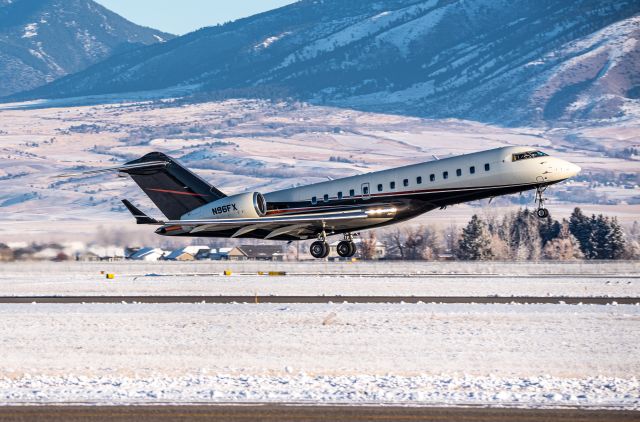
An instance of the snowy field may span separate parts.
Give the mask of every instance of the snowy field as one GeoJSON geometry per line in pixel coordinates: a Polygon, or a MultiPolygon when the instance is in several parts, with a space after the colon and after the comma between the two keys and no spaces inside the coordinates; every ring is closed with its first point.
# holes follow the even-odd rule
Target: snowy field
{"type": "MultiPolygon", "coordinates": [[[[636,349],[640,339],[640,305],[503,304],[361,304],[339,303],[317,304],[86,304],[0,304],[0,402],[11,404],[78,403],[82,404],[275,402],[432,405],[479,405],[542,407],[571,406],[640,409],[640,360],[636,349]]],[[[638,262],[588,264],[582,263],[271,263],[242,262],[210,263],[123,263],[24,263],[0,265],[0,296],[48,295],[65,296],[119,295],[213,295],[528,296],[608,296],[640,298],[638,262]],[[256,271],[288,271],[286,277],[258,276],[256,271]],[[116,280],[107,280],[101,271],[116,273],[116,280]],[[232,269],[233,276],[221,276],[223,269],[232,269]]]]}
{"type": "MultiPolygon", "coordinates": [[[[138,101],[128,103],[61,107],[57,104],[41,104],[39,109],[13,109],[16,105],[0,108],[0,218],[13,222],[0,228],[4,241],[57,241],[102,241],[110,237],[130,239],[134,244],[155,243],[158,239],[148,228],[135,226],[119,199],[128,198],[143,210],[157,217],[157,208],[131,180],[110,174],[82,178],[60,179],[55,176],[87,168],[103,168],[130,160],[154,150],[169,153],[227,194],[251,191],[267,192],[312,183],[415,163],[493,148],[512,145],[529,145],[580,165],[586,173],[599,174],[610,171],[637,173],[640,167],[637,160],[606,156],[584,148],[614,147],[619,150],[637,145],[637,122],[576,129],[504,128],[456,119],[430,120],[295,103],[275,103],[253,100],[234,100],[196,104],[138,101]]],[[[590,191],[607,198],[623,201],[616,205],[580,203],[585,211],[617,216],[624,225],[631,225],[640,213],[640,205],[633,198],[639,196],[639,187],[591,186],[590,191]]],[[[472,214],[501,215],[520,206],[502,201],[477,206],[463,205],[429,213],[411,222],[443,226],[466,223],[472,214]]],[[[548,204],[554,218],[567,218],[576,204],[552,199],[548,204]]],[[[571,181],[548,190],[550,197],[566,189],[587,189],[581,182],[571,181]]]]}
{"type": "Polygon", "coordinates": [[[241,262],[205,263],[125,263],[59,263],[3,264],[0,268],[0,296],[57,296],[144,295],[323,296],[499,296],[503,297],[520,296],[640,297],[640,262],[592,263],[502,263],[498,262],[484,263],[411,263],[397,262],[363,263],[290,262],[280,263],[241,262]],[[288,275],[284,277],[258,276],[258,271],[285,271],[288,275]],[[107,280],[102,272],[115,273],[115,280],[107,280]],[[222,276],[223,270],[232,270],[232,276],[222,276]]]}
{"type": "Polygon", "coordinates": [[[329,304],[255,305],[245,304],[211,305],[86,304],[82,305],[0,305],[0,353],[1,359],[0,401],[7,403],[149,403],[256,402],[397,403],[416,405],[442,405],[482,404],[537,407],[574,406],[640,409],[640,361],[636,350],[640,334],[640,306],[566,305],[467,305],[409,304],[385,305],[329,304]]]}

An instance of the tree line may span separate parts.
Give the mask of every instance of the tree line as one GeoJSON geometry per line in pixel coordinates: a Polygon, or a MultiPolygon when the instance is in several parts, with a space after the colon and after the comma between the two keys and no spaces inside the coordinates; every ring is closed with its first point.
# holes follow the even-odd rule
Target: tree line
{"type": "MultiPolygon", "coordinates": [[[[556,220],[549,216],[543,219],[538,218],[533,210],[523,209],[509,213],[501,217],[481,217],[477,214],[472,216],[470,220],[462,229],[452,226],[443,231],[425,226],[396,228],[379,234],[380,239],[385,245],[389,259],[422,260],[445,259],[470,260],[576,260],[580,259],[599,260],[640,259],[640,228],[636,222],[627,236],[616,218],[602,215],[585,215],[580,208],[575,208],[569,219],[556,220]]],[[[378,240],[376,234],[371,232],[362,239],[362,251],[363,259],[368,259],[367,253],[372,250],[370,246],[378,240]]]]}

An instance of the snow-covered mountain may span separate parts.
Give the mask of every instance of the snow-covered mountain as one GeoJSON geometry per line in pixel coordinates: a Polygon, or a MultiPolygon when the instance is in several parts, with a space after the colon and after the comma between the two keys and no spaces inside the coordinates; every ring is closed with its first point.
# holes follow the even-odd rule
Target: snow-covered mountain
{"type": "Polygon", "coordinates": [[[171,39],[172,35],[136,25],[90,0],[0,0],[0,82],[0,96],[7,95],[41,86],[58,78],[81,70],[118,52],[171,39]]]}
{"type": "Polygon", "coordinates": [[[578,118],[610,118],[639,113],[640,77],[640,3],[636,0],[535,0],[303,0],[289,6],[223,25],[203,29],[168,42],[117,55],[83,72],[68,77],[18,98],[62,97],[161,89],[182,85],[195,86],[202,99],[228,96],[292,96],[318,103],[430,117],[454,117],[505,124],[537,123],[578,118]]]}

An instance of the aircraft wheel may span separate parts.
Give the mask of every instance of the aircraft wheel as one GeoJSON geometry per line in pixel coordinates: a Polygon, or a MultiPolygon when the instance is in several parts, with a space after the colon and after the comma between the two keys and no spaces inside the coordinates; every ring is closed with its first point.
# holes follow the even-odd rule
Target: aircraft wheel
{"type": "Polygon", "coordinates": [[[347,257],[352,257],[356,254],[357,250],[357,248],[356,244],[352,241],[348,243],[350,248],[349,256],[348,254],[347,257]]]}
{"type": "Polygon", "coordinates": [[[540,218],[547,218],[549,215],[549,211],[545,208],[539,208],[536,212],[537,216],[540,218]]]}
{"type": "Polygon", "coordinates": [[[330,247],[328,243],[327,242],[323,242],[324,244],[325,252],[322,257],[323,258],[327,258],[329,256],[330,252],[330,247]]]}
{"type": "Polygon", "coordinates": [[[318,259],[327,257],[329,253],[329,247],[327,243],[322,241],[315,241],[317,242],[313,242],[310,248],[310,252],[313,257],[318,259]]]}
{"type": "Polygon", "coordinates": [[[355,251],[355,246],[352,242],[346,241],[342,241],[340,242],[339,242],[336,249],[339,256],[344,257],[344,258],[351,257],[355,251]]]}

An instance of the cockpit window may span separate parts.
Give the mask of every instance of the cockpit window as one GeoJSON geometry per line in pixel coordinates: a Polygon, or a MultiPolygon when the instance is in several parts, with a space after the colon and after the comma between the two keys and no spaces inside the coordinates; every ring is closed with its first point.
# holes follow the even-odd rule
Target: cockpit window
{"type": "Polygon", "coordinates": [[[528,152],[516,153],[512,154],[512,161],[517,161],[521,160],[534,158],[547,156],[549,155],[545,153],[540,151],[526,151],[528,152]]]}

